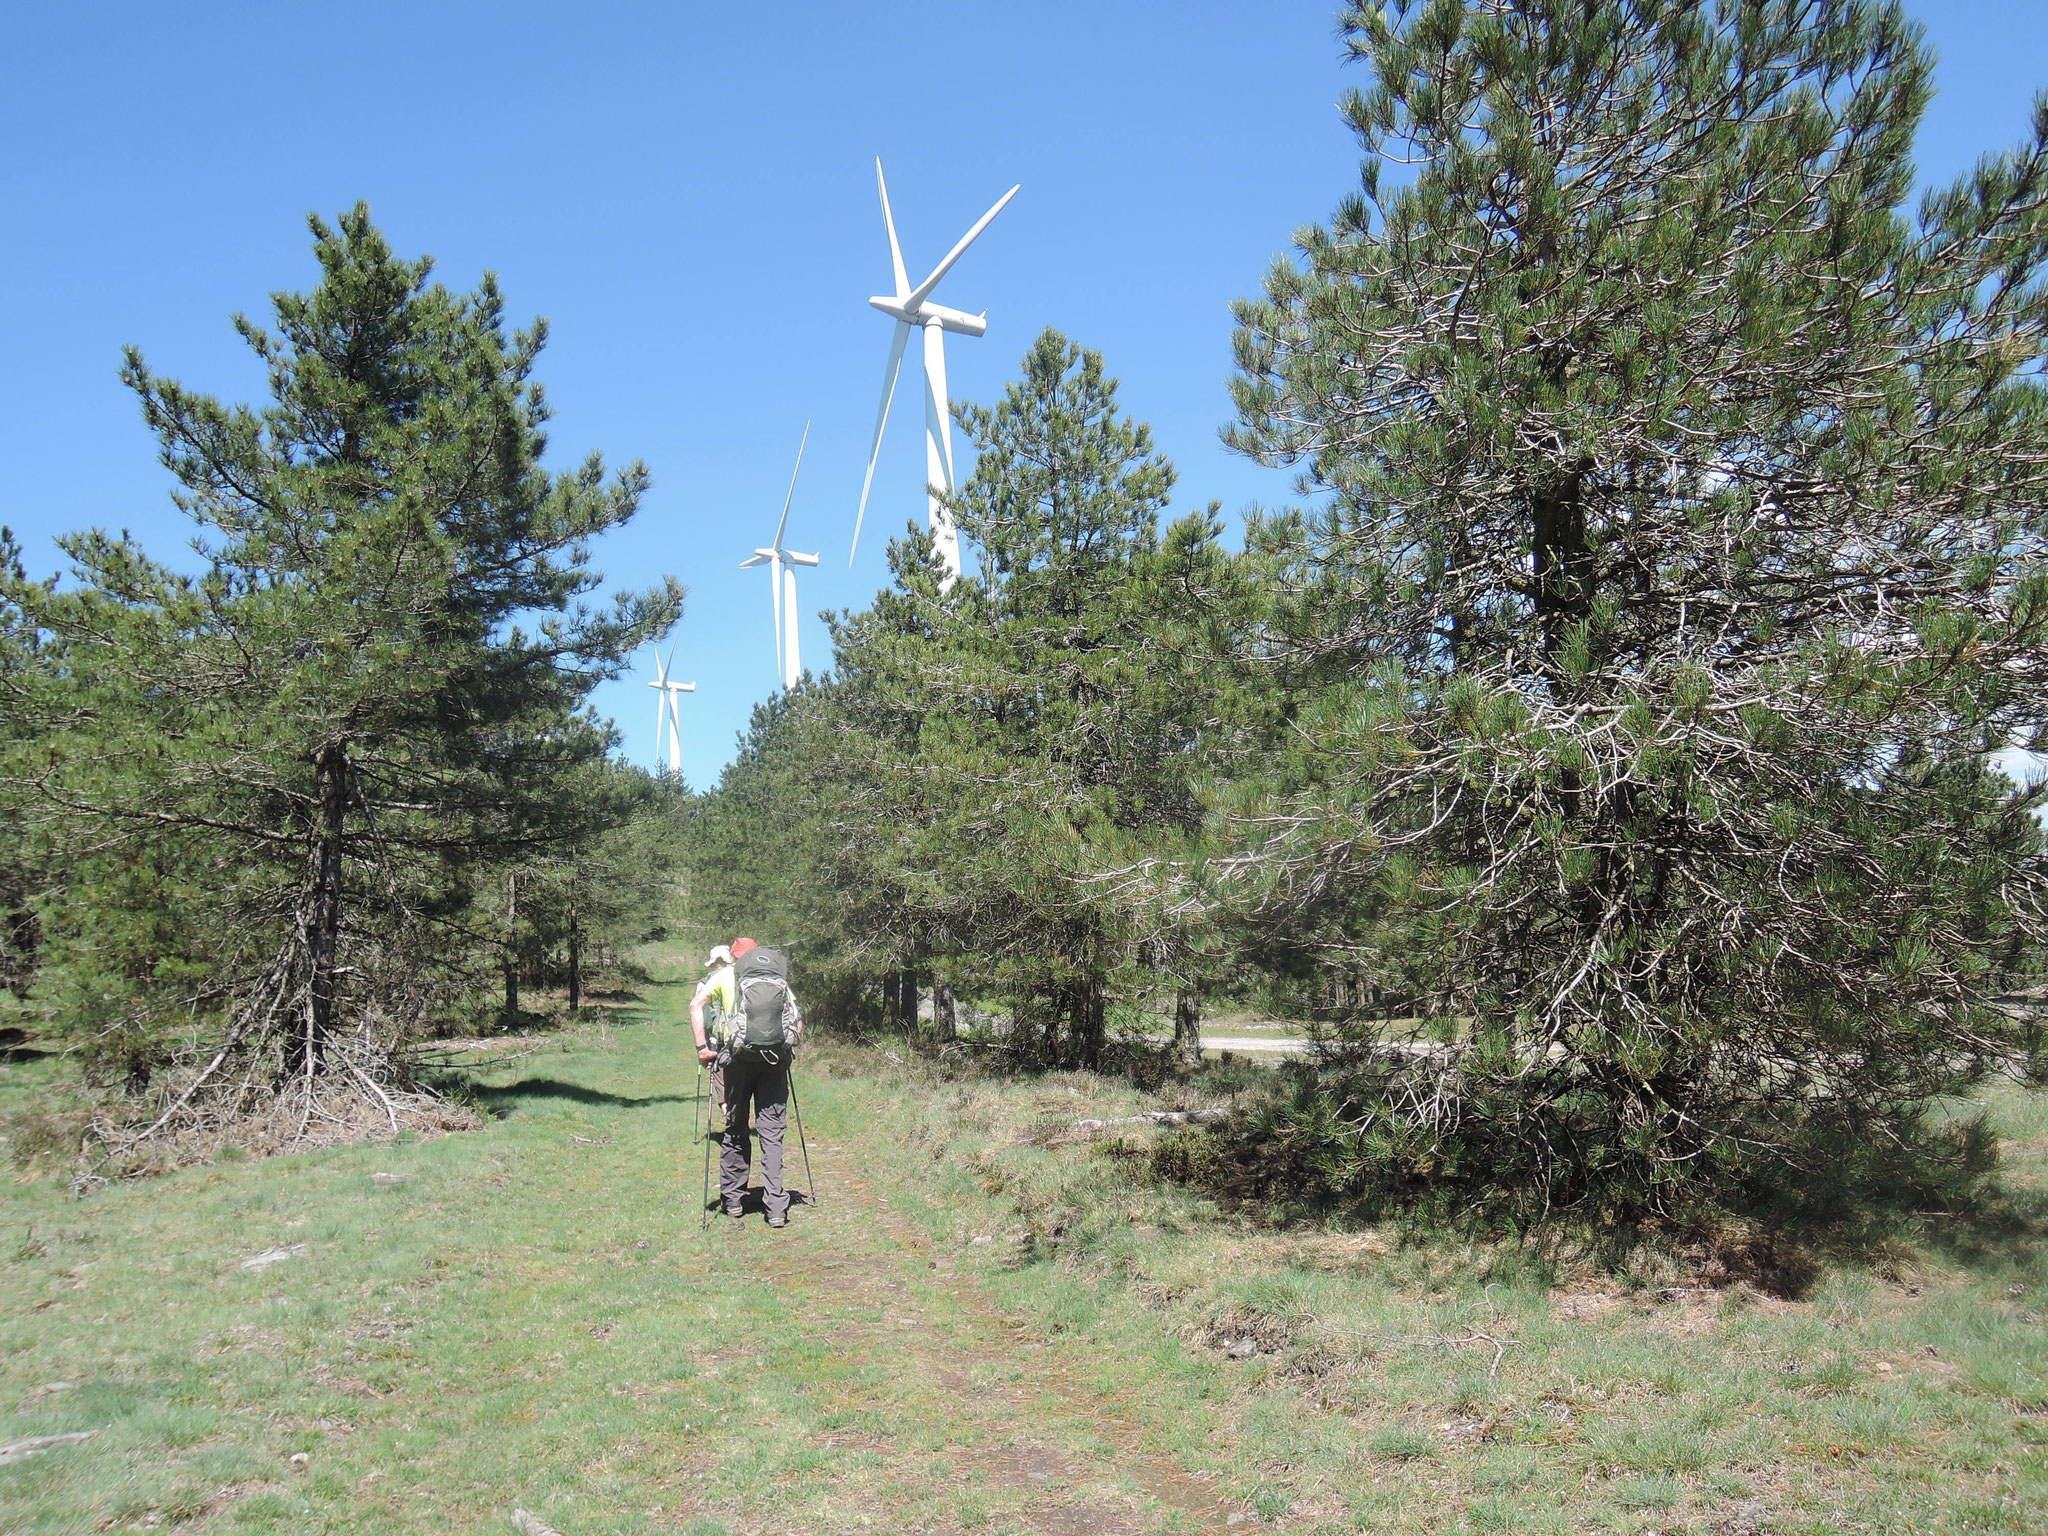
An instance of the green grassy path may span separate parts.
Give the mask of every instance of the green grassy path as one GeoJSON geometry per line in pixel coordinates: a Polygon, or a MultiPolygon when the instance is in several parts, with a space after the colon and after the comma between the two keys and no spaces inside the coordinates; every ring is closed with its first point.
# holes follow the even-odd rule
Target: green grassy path
{"type": "Polygon", "coordinates": [[[689,1139],[696,1079],[677,987],[654,992],[648,1019],[527,1058],[490,1081],[499,1120],[483,1133],[201,1169],[68,1202],[50,1181],[5,1190],[0,1313],[0,1444],[88,1429],[94,1436],[0,1468],[0,1532],[45,1533],[130,1529],[390,1533],[502,1530],[518,1505],[567,1532],[1150,1531],[1221,1529],[1226,1507],[1170,1450],[1200,1463],[1200,1426],[1163,1424],[1142,1391],[1144,1341],[1119,1335],[1055,1344],[1021,1334],[989,1298],[1001,1246],[933,1238],[961,1215],[889,1171],[907,1156],[825,1052],[800,1077],[820,1204],[777,1235],[754,1218],[698,1230],[701,1160],[689,1139]]]}

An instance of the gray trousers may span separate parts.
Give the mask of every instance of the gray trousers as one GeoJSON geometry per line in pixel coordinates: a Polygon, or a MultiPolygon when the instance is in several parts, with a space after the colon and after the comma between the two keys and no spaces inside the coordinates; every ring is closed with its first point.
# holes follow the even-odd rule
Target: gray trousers
{"type": "Polygon", "coordinates": [[[725,1073],[726,1127],[721,1141],[720,1190],[727,1211],[737,1211],[747,1191],[751,1158],[748,1113],[751,1103],[760,1140],[764,1206],[768,1216],[784,1216],[790,1203],[783,1179],[783,1147],[789,1084],[787,1054],[780,1064],[769,1065],[746,1051],[735,1051],[725,1073]]]}

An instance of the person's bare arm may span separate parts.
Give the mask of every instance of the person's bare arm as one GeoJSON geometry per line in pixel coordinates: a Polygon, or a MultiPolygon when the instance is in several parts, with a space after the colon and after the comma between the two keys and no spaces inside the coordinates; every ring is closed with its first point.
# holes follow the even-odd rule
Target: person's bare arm
{"type": "Polygon", "coordinates": [[[696,1043],[700,1063],[708,1064],[717,1054],[708,1045],[706,1024],[704,1015],[706,989],[700,987],[693,995],[690,1007],[690,1019],[696,1043]]]}

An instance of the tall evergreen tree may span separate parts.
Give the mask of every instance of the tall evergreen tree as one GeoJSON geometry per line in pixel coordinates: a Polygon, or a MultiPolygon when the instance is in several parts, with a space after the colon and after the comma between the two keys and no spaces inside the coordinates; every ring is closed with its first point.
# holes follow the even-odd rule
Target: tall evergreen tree
{"type": "Polygon", "coordinates": [[[0,989],[25,998],[37,964],[40,929],[33,902],[45,879],[37,840],[32,834],[18,785],[27,761],[51,725],[54,660],[49,646],[24,613],[19,594],[28,586],[19,544],[10,528],[0,527],[0,820],[9,829],[0,836],[0,989]]]}
{"type": "Polygon", "coordinates": [[[950,507],[979,564],[976,579],[946,590],[915,537],[894,550],[900,584],[867,613],[837,622],[840,732],[832,759],[841,822],[826,854],[843,862],[831,885],[890,894],[894,924],[932,964],[971,956],[976,986],[1004,993],[1049,1055],[1092,1063],[1101,1059],[1111,996],[1152,982],[1140,974],[1186,953],[1165,940],[1145,890],[1118,874],[1166,838],[1200,828],[1193,747],[1211,710],[1199,648],[1170,643],[1176,580],[1215,555],[1220,532],[1213,509],[1177,524],[1162,547],[1157,525],[1175,476],[1144,425],[1122,415],[1101,358],[1048,329],[999,403],[958,412],[979,457],[950,507]]]}
{"type": "Polygon", "coordinates": [[[383,1100],[395,1048],[431,1008],[448,966],[492,949],[476,884],[513,859],[587,833],[594,801],[571,788],[612,742],[584,704],[593,686],[678,616],[683,592],[673,581],[595,613],[580,601],[601,579],[587,565],[588,540],[630,518],[647,482],[639,464],[609,478],[596,455],[566,473],[544,469],[546,403],[531,374],[547,328],[508,331],[494,279],[465,296],[430,281],[431,262],[396,258],[361,204],[332,226],[311,220],[320,285],[274,297],[274,331],[237,317],[236,328],[269,370],[270,403],[231,407],[156,373],[131,349],[124,372],[203,538],[204,572],[187,578],[153,561],[130,540],[93,532],[65,540],[79,583],[65,592],[14,586],[32,624],[61,643],[76,704],[33,787],[44,819],[62,828],[72,850],[72,879],[45,910],[73,1003],[72,1026],[100,1053],[118,1045],[132,1079],[174,1049],[202,1046],[203,1073],[181,1078],[166,1117],[207,1101],[201,1089],[246,1096],[287,1082],[307,1115],[327,1082],[359,1083],[383,1100]]]}
{"type": "Polygon", "coordinates": [[[2048,107],[2028,142],[1904,210],[1930,66],[1917,29],[1892,0],[1361,0],[1344,13],[1352,51],[1373,77],[1343,107],[1366,152],[1362,187],[1240,311],[1237,446],[1264,462],[1300,464],[1319,509],[1254,528],[1281,601],[1266,654],[1321,678],[1289,749],[1240,801],[1236,899],[1264,920],[1314,935],[1331,959],[1362,955],[1428,1013],[1469,1020],[1468,1046],[1435,1063],[1386,1049],[1368,1020],[1303,1102],[1321,1178],[1461,1189],[1533,1208],[1672,1209],[1692,1187],[1809,1159],[1816,1134],[1863,1146],[1913,1139],[1925,1105],[2037,1050],[1992,1001],[2018,953],[2043,935],[2040,793],[2015,791],[1988,755],[2043,728],[2048,420],[2039,374],[2048,348],[2048,107]]]}

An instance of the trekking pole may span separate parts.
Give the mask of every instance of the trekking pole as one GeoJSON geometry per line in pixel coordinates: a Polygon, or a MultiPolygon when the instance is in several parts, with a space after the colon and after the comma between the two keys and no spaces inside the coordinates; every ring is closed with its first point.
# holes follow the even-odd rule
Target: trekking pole
{"type": "Polygon", "coordinates": [[[698,1139],[700,1126],[699,1118],[702,1110],[702,1103],[704,1071],[700,1060],[696,1088],[693,1094],[693,1139],[698,1139]]]}
{"type": "MultiPolygon", "coordinates": [[[[705,1188],[698,1198],[696,1209],[696,1224],[700,1230],[711,1228],[711,1129],[709,1107],[707,1103],[705,1131],[701,1141],[705,1144],[705,1188]]],[[[705,1070],[705,1063],[695,1063],[699,1076],[705,1070]]]]}
{"type": "Polygon", "coordinates": [[[713,1141],[708,1124],[702,1137],[703,1145],[703,1184],[700,1208],[700,1229],[708,1229],[710,1204],[709,1199],[709,1177],[710,1149],[713,1141]]]}
{"type": "Polygon", "coordinates": [[[805,1138],[792,1061],[789,1082],[791,1106],[796,1120],[808,1189],[807,1200],[811,1208],[816,1208],[815,1185],[808,1159],[807,1142],[805,1138]]]}

